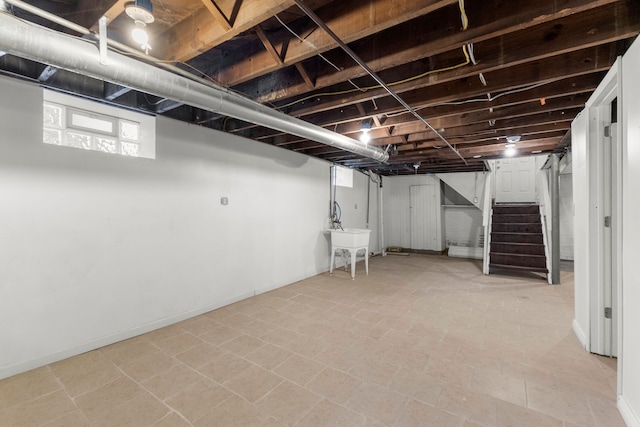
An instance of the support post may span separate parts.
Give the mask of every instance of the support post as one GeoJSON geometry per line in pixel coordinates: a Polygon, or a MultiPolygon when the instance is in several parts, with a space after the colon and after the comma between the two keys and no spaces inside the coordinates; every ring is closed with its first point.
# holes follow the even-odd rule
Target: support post
{"type": "Polygon", "coordinates": [[[551,158],[550,181],[550,186],[552,214],[551,246],[551,284],[560,284],[560,217],[559,182],[559,154],[552,154],[551,158]]]}

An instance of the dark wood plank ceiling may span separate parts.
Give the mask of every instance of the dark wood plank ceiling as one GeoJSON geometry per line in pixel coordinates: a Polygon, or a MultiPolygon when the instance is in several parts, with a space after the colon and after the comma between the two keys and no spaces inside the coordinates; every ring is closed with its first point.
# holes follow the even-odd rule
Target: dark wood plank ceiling
{"type": "MultiPolygon", "coordinates": [[[[392,157],[384,164],[332,147],[195,108],[8,55],[0,56],[0,72],[103,101],[164,115],[332,161],[350,167],[369,169],[382,174],[398,174],[420,173],[482,170],[485,160],[503,156],[507,136],[519,134],[518,154],[563,152],[570,147],[569,125],[618,56],[622,55],[640,31],[640,3],[636,0],[560,0],[550,1],[510,0],[310,0],[304,1],[345,43],[458,151],[454,152],[432,131],[391,97],[291,0],[153,0],[155,22],[149,25],[151,55],[164,61],[170,61],[280,111],[353,138],[360,138],[362,121],[372,124],[370,144],[386,149],[392,157]]],[[[124,13],[124,0],[31,0],[27,2],[95,31],[99,17],[108,17],[109,38],[134,46],[128,35],[134,22],[124,13]]],[[[10,11],[18,16],[61,31],[68,31],[14,7],[10,11]]]]}

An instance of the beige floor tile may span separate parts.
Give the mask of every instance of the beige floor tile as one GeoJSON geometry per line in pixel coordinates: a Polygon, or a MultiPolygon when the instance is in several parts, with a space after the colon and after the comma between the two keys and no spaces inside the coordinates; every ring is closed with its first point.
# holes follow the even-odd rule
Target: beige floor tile
{"type": "Polygon", "coordinates": [[[527,408],[504,401],[499,401],[497,408],[497,427],[520,427],[525,426],[548,427],[563,427],[563,421],[558,419],[531,409],[527,408]]]}
{"type": "Polygon", "coordinates": [[[359,378],[367,382],[378,384],[384,386],[388,386],[391,382],[395,374],[399,371],[400,367],[384,361],[382,360],[363,358],[360,362],[354,365],[349,371],[350,374],[359,378]]]}
{"type": "Polygon", "coordinates": [[[399,420],[393,425],[397,427],[461,427],[465,419],[441,410],[430,405],[411,399],[403,410],[399,420]]]}
{"type": "Polygon", "coordinates": [[[268,370],[271,370],[289,358],[293,353],[278,346],[268,343],[244,356],[244,358],[268,370]]]}
{"type": "Polygon", "coordinates": [[[282,423],[292,426],[306,414],[316,403],[320,401],[321,397],[296,384],[285,380],[272,390],[258,402],[255,404],[258,408],[269,414],[282,423]]]}
{"type": "Polygon", "coordinates": [[[128,362],[123,362],[120,368],[124,373],[136,381],[140,382],[155,376],[159,375],[175,366],[179,363],[176,359],[158,350],[156,352],[148,356],[128,362]]]}
{"type": "Polygon", "coordinates": [[[231,392],[211,380],[202,379],[202,380],[190,385],[164,402],[188,421],[192,422],[200,418],[220,403],[232,396],[231,392]]]}
{"type": "Polygon", "coordinates": [[[312,408],[296,425],[296,427],[355,427],[363,425],[365,421],[365,417],[347,409],[330,401],[323,399],[312,408]]]}
{"type": "Polygon", "coordinates": [[[254,403],[284,380],[283,378],[254,364],[225,382],[224,386],[246,399],[250,402],[254,403]]]}
{"type": "Polygon", "coordinates": [[[423,402],[435,406],[446,383],[439,379],[427,374],[410,370],[402,367],[394,376],[389,386],[390,389],[406,395],[423,402]]]}
{"type": "Polygon", "coordinates": [[[251,362],[230,353],[225,353],[217,359],[198,368],[197,371],[219,383],[222,383],[235,376],[254,366],[251,362]]]}
{"type": "Polygon", "coordinates": [[[192,424],[185,420],[177,414],[175,412],[171,412],[161,419],[152,425],[152,427],[192,427],[192,424]]]}
{"type": "Polygon", "coordinates": [[[45,424],[41,427],[92,427],[87,418],[83,414],[79,409],[74,411],[70,412],[63,416],[45,424]]]}
{"type": "Polygon", "coordinates": [[[447,384],[442,392],[437,403],[437,407],[443,410],[462,417],[480,425],[487,426],[495,426],[497,419],[497,412],[498,400],[486,394],[476,393],[458,386],[447,384]]]}
{"type": "Polygon", "coordinates": [[[354,393],[350,400],[347,402],[346,407],[362,414],[385,425],[391,425],[396,421],[408,400],[406,396],[379,385],[367,383],[362,383],[354,393]]]}
{"type": "Polygon", "coordinates": [[[135,337],[100,349],[100,352],[109,360],[117,365],[121,365],[150,355],[158,350],[158,348],[142,337],[135,337]]]}
{"type": "Polygon", "coordinates": [[[269,417],[247,401],[237,396],[233,396],[220,404],[194,423],[192,424],[196,427],[228,426],[241,427],[252,427],[259,426],[267,421],[269,417]]]}
{"type": "Polygon", "coordinates": [[[187,350],[203,343],[203,341],[190,333],[184,332],[185,333],[178,334],[168,337],[152,341],[154,345],[158,347],[162,351],[169,355],[174,356],[187,350]]]}
{"type": "Polygon", "coordinates": [[[23,427],[38,426],[43,424],[48,421],[60,418],[76,410],[76,407],[69,396],[62,391],[57,391],[40,397],[29,402],[13,406],[0,410],[0,425],[4,427],[23,427]]]}
{"type": "Polygon", "coordinates": [[[118,426],[123,427],[128,426],[132,427],[145,426],[151,426],[161,419],[168,413],[169,409],[161,402],[149,394],[144,394],[116,407],[101,415],[92,421],[93,427],[109,427],[118,426]]]}
{"type": "Polygon", "coordinates": [[[362,381],[355,377],[344,372],[328,367],[327,367],[306,385],[307,388],[319,395],[343,405],[347,402],[358,388],[362,381]]]}
{"type": "Polygon", "coordinates": [[[63,385],[70,396],[74,397],[97,388],[123,376],[119,369],[99,351],[93,351],[50,365],[51,369],[54,374],[63,385]]]}
{"type": "Polygon", "coordinates": [[[137,383],[125,377],[123,377],[105,385],[97,389],[84,394],[75,399],[75,403],[89,419],[92,422],[101,415],[113,408],[144,394],[145,392],[137,383]]]}
{"type": "Polygon", "coordinates": [[[354,282],[347,276],[322,274],[141,336],[0,381],[0,425],[66,427],[94,425],[223,426],[280,427],[287,425],[361,425],[374,427],[412,425],[516,426],[615,427],[623,425],[616,407],[616,361],[586,353],[573,333],[573,275],[563,272],[563,285],[550,287],[543,281],[514,276],[482,275],[479,261],[413,254],[409,257],[373,257],[370,276],[359,274],[354,282]]]}
{"type": "Polygon", "coordinates": [[[306,384],[322,371],[327,366],[300,355],[294,354],[283,362],[272,371],[293,382],[303,386],[306,384]]]}
{"type": "Polygon", "coordinates": [[[480,393],[482,393],[525,407],[527,403],[525,386],[525,382],[523,379],[511,376],[507,374],[503,374],[499,371],[489,369],[479,368],[474,370],[470,385],[470,390],[480,393]]]}
{"type": "Polygon", "coordinates": [[[181,365],[177,365],[158,375],[140,383],[145,389],[152,393],[162,401],[178,393],[185,388],[194,383],[200,380],[202,376],[187,366],[181,365]]]}
{"type": "Polygon", "coordinates": [[[197,317],[190,319],[184,321],[177,324],[180,327],[185,331],[195,336],[199,336],[212,331],[220,326],[220,324],[216,322],[205,316],[197,316],[197,317]]]}
{"type": "Polygon", "coordinates": [[[220,358],[225,352],[225,351],[216,346],[207,343],[203,343],[184,352],[177,354],[175,358],[189,366],[196,369],[206,364],[214,361],[220,358]]]}
{"type": "Polygon", "coordinates": [[[589,397],[588,402],[596,427],[624,427],[625,424],[616,406],[616,403],[610,400],[593,397],[589,397]]]}
{"type": "Polygon", "coordinates": [[[287,343],[283,343],[282,347],[287,349],[293,352],[307,357],[313,359],[322,352],[329,346],[325,340],[317,339],[314,337],[299,335],[298,334],[299,338],[293,341],[287,343]]]}
{"type": "Polygon", "coordinates": [[[533,384],[527,384],[527,393],[528,407],[556,418],[569,421],[577,424],[590,425],[594,424],[594,420],[591,413],[586,396],[567,393],[533,384]]]}
{"type": "Polygon", "coordinates": [[[46,367],[30,371],[23,374],[11,377],[0,382],[0,410],[5,408],[32,400],[62,388],[61,384],[57,380],[51,371],[46,367]]]}
{"type": "Polygon", "coordinates": [[[205,333],[198,336],[199,338],[208,342],[214,345],[220,345],[233,339],[243,334],[242,333],[229,327],[225,326],[220,326],[210,331],[205,333]]]}
{"type": "Polygon", "coordinates": [[[254,337],[247,335],[241,335],[221,345],[220,347],[225,350],[240,356],[243,356],[262,347],[266,342],[254,337]]]}

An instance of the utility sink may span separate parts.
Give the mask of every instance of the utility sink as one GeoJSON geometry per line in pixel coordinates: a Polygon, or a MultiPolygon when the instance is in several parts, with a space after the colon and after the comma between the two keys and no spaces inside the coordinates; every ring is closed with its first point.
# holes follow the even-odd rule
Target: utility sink
{"type": "MultiPolygon", "coordinates": [[[[331,234],[331,246],[332,244],[331,254],[330,275],[333,271],[335,262],[335,252],[338,250],[350,252],[351,272],[352,279],[355,279],[356,254],[360,250],[364,250],[365,254],[365,271],[368,276],[368,257],[369,251],[368,249],[371,230],[363,229],[348,228],[343,230],[335,229],[328,230],[331,234]]],[[[345,270],[346,268],[346,259],[345,257],[345,270]]]]}

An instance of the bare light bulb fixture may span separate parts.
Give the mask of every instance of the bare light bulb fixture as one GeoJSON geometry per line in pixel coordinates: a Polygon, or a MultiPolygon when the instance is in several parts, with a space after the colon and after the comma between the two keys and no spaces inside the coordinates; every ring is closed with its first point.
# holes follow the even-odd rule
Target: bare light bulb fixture
{"type": "Polygon", "coordinates": [[[508,157],[512,157],[516,154],[516,150],[515,147],[508,147],[510,148],[506,148],[504,152],[504,156],[508,157]]]}
{"type": "Polygon", "coordinates": [[[372,127],[371,123],[372,122],[368,119],[361,121],[361,132],[360,141],[366,143],[370,142],[371,138],[370,133],[372,127]]]}
{"type": "Polygon", "coordinates": [[[135,26],[132,32],[132,38],[148,55],[148,50],[152,48],[149,44],[149,38],[146,29],[146,25],[154,22],[153,7],[150,0],[134,0],[136,1],[129,2],[125,4],[125,13],[134,20],[135,26]]]}

